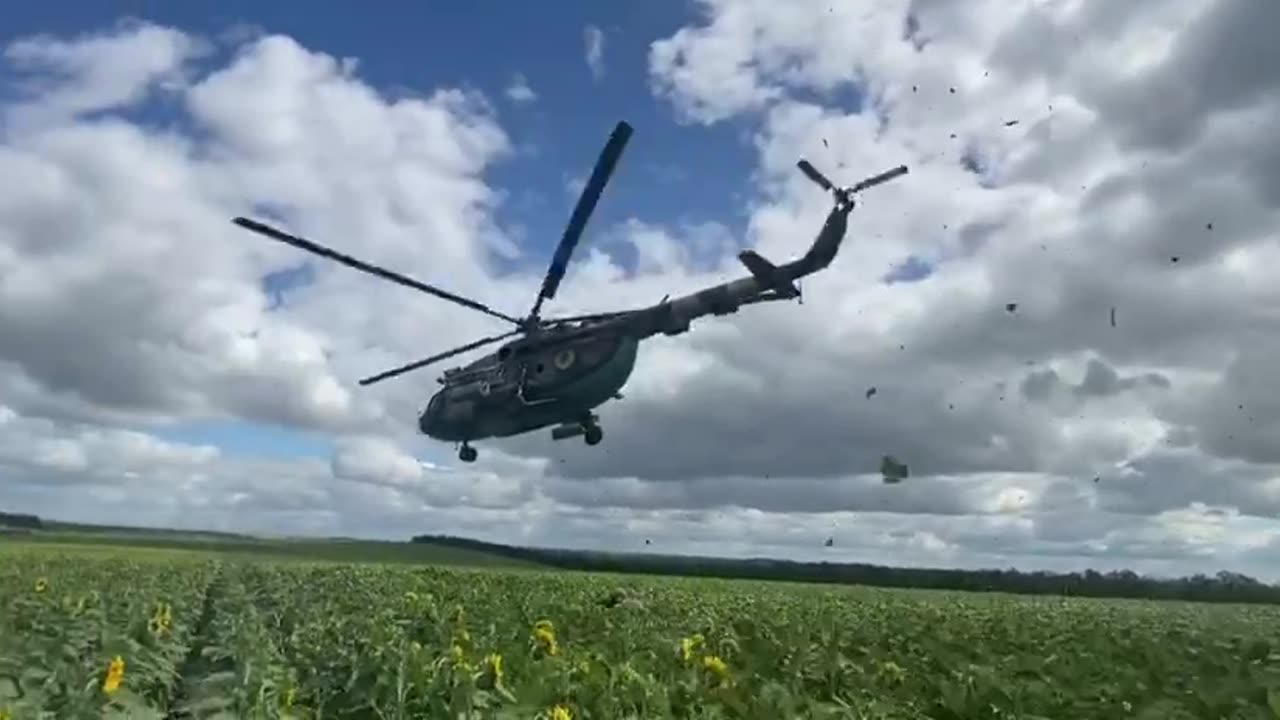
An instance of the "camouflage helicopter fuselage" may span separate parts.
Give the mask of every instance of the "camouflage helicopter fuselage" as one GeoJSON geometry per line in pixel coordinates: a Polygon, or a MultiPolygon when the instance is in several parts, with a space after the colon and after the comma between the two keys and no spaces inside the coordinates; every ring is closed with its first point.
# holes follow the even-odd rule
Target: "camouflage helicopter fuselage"
{"type": "Polygon", "coordinates": [[[552,425],[585,424],[582,435],[592,428],[591,410],[618,396],[635,368],[639,340],[623,334],[573,336],[573,332],[550,332],[536,344],[523,338],[463,367],[448,372],[440,379],[445,386],[432,397],[419,418],[420,432],[441,441],[463,442],[492,437],[509,437],[552,425]]]}

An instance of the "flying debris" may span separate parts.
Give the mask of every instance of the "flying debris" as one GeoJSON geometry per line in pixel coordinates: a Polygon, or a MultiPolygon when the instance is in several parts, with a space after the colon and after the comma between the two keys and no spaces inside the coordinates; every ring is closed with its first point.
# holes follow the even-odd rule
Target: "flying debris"
{"type": "Polygon", "coordinates": [[[1012,127],[1018,125],[1020,121],[1015,119],[1013,120],[1005,121],[1004,126],[1007,127],[1012,127]]]}
{"type": "Polygon", "coordinates": [[[1114,306],[1110,308],[1110,324],[1114,329],[1117,325],[1116,318],[1116,309],[1114,306]]]}
{"type": "Polygon", "coordinates": [[[868,388],[865,392],[865,398],[869,399],[874,396],[877,392],[877,388],[873,386],[868,388]]]}
{"type": "Polygon", "coordinates": [[[616,398],[634,370],[639,342],[659,334],[674,336],[688,331],[692,321],[710,315],[720,316],[735,313],[744,305],[801,298],[797,280],[827,268],[840,250],[857,193],[909,173],[905,164],[846,187],[838,187],[806,160],[797,162],[802,173],[833,196],[833,206],[811,247],[799,258],[778,266],[749,248],[738,254],[749,275],[644,308],[544,319],[541,314],[544,301],[554,299],[573,252],[634,130],[624,121],[615,128],[584,187],[529,313],[520,318],[395,272],[359,260],[244,217],[234,218],[235,224],[278,241],[509,323],[515,328],[358,381],[362,385],[373,384],[482,347],[502,342],[497,350],[465,365],[448,369],[436,380],[443,387],[431,397],[418,419],[420,432],[439,441],[459,443],[459,458],[466,463],[478,459],[471,441],[512,436],[550,427],[553,440],[582,436],[588,446],[600,443],[604,435],[593,409],[616,398]]]}
{"type": "Polygon", "coordinates": [[[909,470],[907,465],[899,462],[891,455],[885,455],[882,459],[880,470],[884,483],[889,484],[896,484],[909,477],[909,470]]]}
{"type": "Polygon", "coordinates": [[[828,537],[824,543],[825,547],[833,547],[834,545],[834,538],[832,537],[828,537]]]}
{"type": "Polygon", "coordinates": [[[1018,305],[1017,303],[1007,303],[1005,307],[1006,311],[1010,313],[1016,312],[1018,305]]]}

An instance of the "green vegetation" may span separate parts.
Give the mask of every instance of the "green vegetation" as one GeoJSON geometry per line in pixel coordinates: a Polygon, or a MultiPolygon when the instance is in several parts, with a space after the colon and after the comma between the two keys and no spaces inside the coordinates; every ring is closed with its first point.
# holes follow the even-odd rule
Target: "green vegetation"
{"type": "Polygon", "coordinates": [[[673,576],[728,578],[859,585],[892,588],[951,590],[1090,597],[1177,600],[1207,602],[1280,604],[1280,586],[1267,584],[1245,575],[1223,571],[1211,577],[1203,575],[1179,578],[1146,578],[1130,571],[1101,573],[1094,571],[1058,573],[992,569],[974,570],[934,568],[907,568],[855,563],[801,562],[765,559],[744,559],[517,547],[463,538],[425,535],[412,538],[415,544],[463,549],[568,570],[673,576]]]}
{"type": "Polygon", "coordinates": [[[0,512],[0,554],[7,542],[36,543],[54,546],[103,547],[210,552],[236,559],[261,557],[310,561],[398,563],[513,568],[536,568],[545,566],[535,560],[489,551],[483,548],[441,543],[419,544],[339,538],[265,538],[229,532],[85,524],[45,519],[27,514],[0,512]]]}
{"type": "MultiPolygon", "coordinates": [[[[544,566],[532,560],[505,556],[471,548],[442,545],[326,538],[316,539],[265,539],[246,536],[124,529],[101,529],[81,525],[74,530],[58,529],[27,533],[10,539],[24,545],[47,545],[52,547],[125,548],[215,553],[233,559],[267,558],[281,560],[323,561],[357,563],[394,563],[506,568],[535,568],[544,566]]],[[[0,554],[9,542],[0,535],[0,554]]]]}
{"type": "Polygon", "coordinates": [[[535,718],[1141,718],[1280,718],[1280,608],[949,593],[738,581],[273,560],[262,554],[190,552],[10,542],[0,546],[0,718],[163,717],[535,718]]]}

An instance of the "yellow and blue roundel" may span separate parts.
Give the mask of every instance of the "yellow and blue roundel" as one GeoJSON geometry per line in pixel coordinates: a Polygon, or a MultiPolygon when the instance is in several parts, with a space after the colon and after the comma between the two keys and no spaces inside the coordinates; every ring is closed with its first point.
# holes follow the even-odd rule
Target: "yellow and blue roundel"
{"type": "Polygon", "coordinates": [[[576,355],[574,349],[565,349],[560,351],[554,356],[553,361],[556,368],[563,371],[569,369],[574,363],[576,359],[576,355]]]}

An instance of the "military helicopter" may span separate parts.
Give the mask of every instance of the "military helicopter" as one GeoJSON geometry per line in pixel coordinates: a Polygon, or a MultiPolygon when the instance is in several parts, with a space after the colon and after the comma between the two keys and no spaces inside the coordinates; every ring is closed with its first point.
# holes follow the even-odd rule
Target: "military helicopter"
{"type": "Polygon", "coordinates": [[[420,432],[437,440],[459,444],[459,459],[473,463],[479,455],[471,443],[479,439],[509,437],[548,427],[555,441],[582,435],[587,446],[600,443],[604,434],[594,410],[609,400],[622,398],[620,391],[634,370],[639,342],[660,333],[670,336],[685,333],[695,318],[735,313],[742,305],[801,298],[796,280],[828,267],[843,240],[856,193],[909,172],[904,165],[843,188],[836,186],[804,159],[797,163],[802,173],[834,196],[834,205],[812,247],[800,259],[778,266],[749,249],[738,255],[749,276],[639,309],[556,318],[541,318],[542,304],[555,297],[571,256],[633,130],[627,122],[618,122],[576,204],[530,312],[523,319],[507,315],[483,304],[343,254],[244,217],[233,218],[236,225],[359,270],[514,324],[514,329],[360,380],[359,385],[370,385],[485,346],[507,341],[492,353],[463,366],[446,369],[437,381],[443,387],[431,397],[418,419],[420,432]]]}

